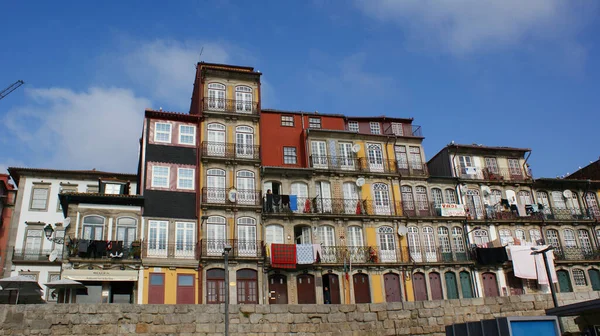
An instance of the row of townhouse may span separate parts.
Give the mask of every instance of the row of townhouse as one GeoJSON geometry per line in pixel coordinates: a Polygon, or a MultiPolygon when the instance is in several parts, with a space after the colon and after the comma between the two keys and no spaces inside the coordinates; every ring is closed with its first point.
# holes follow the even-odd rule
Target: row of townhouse
{"type": "MultiPolygon", "coordinates": [[[[137,175],[86,171],[62,171],[16,168],[8,169],[19,188],[9,243],[12,254],[4,267],[14,273],[36,277],[41,284],[59,277],[82,281],[88,289],[76,294],[77,302],[186,303],[222,303],[228,291],[232,303],[353,303],[463,298],[534,293],[548,290],[534,281],[515,278],[510,260],[499,264],[482,263],[473,256],[473,249],[495,241],[502,245],[525,244],[553,244],[560,292],[600,290],[600,213],[597,202],[600,181],[577,173],[566,179],[534,179],[527,165],[530,149],[449,144],[427,162],[422,143],[422,130],[410,118],[366,117],[261,109],[261,74],[250,67],[198,63],[189,114],[145,110],[137,175]],[[224,249],[230,249],[228,268],[224,263],[224,249]]],[[[47,301],[57,299],[50,293],[45,293],[47,301]]]]}

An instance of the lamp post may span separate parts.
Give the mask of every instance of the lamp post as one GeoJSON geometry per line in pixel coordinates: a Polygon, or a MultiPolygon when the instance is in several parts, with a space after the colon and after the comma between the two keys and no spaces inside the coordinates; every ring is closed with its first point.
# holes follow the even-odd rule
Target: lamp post
{"type": "Polygon", "coordinates": [[[229,288],[230,290],[229,282],[228,259],[229,254],[233,246],[226,244],[223,251],[225,271],[225,336],[229,336],[229,303],[230,299],[229,288]]]}
{"type": "Polygon", "coordinates": [[[64,237],[52,237],[55,231],[52,226],[51,224],[48,224],[43,228],[45,236],[48,240],[58,244],[63,244],[64,242],[64,237]]]}
{"type": "Polygon", "coordinates": [[[549,266],[547,256],[545,252],[555,249],[554,248],[553,246],[549,246],[543,250],[539,250],[534,247],[531,248],[532,252],[533,255],[542,254],[542,255],[544,262],[547,278],[553,301],[554,307],[558,307],[558,303],[556,295],[551,276],[551,272],[549,266]]]}

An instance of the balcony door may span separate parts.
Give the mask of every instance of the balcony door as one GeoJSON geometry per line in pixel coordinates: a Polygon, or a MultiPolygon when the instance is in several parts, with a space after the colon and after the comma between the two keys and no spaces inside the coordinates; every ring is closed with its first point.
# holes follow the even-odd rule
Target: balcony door
{"type": "Polygon", "coordinates": [[[394,231],[392,227],[386,226],[382,226],[377,229],[378,242],[381,262],[394,262],[397,260],[396,255],[396,246],[394,236],[394,231]]]}
{"type": "Polygon", "coordinates": [[[238,230],[237,245],[236,247],[238,255],[242,256],[255,257],[257,256],[256,226],[256,220],[250,217],[240,217],[237,222],[238,226],[238,230]]]}
{"type": "Polygon", "coordinates": [[[253,101],[252,88],[245,86],[238,86],[235,88],[236,92],[236,112],[241,113],[252,113],[253,101]]]}
{"type": "Polygon", "coordinates": [[[423,227],[422,229],[424,246],[425,250],[425,257],[427,262],[437,262],[437,249],[435,243],[434,231],[432,227],[423,227]]]}
{"type": "Polygon", "coordinates": [[[346,233],[347,244],[352,262],[366,262],[366,255],[364,249],[364,240],[363,231],[361,227],[355,226],[348,226],[346,233]]]}
{"type": "Polygon", "coordinates": [[[344,212],[347,214],[359,214],[361,213],[359,205],[360,199],[359,201],[358,191],[355,182],[344,182],[343,185],[344,207],[344,212]]]}
{"type": "Polygon", "coordinates": [[[324,226],[319,226],[317,231],[318,235],[319,241],[322,247],[322,262],[333,263],[337,261],[337,250],[335,246],[335,234],[333,226],[322,225],[324,226]]]}
{"type": "Polygon", "coordinates": [[[226,89],[225,85],[218,83],[208,83],[208,108],[212,110],[223,111],[225,110],[225,95],[226,89]]]}
{"type": "Polygon", "coordinates": [[[168,221],[149,221],[148,242],[148,248],[147,255],[150,257],[167,257],[168,226],[168,221]]]}
{"type": "Polygon", "coordinates": [[[589,210],[589,215],[593,217],[593,218],[597,218],[600,217],[600,210],[598,204],[597,199],[595,194],[591,192],[587,192],[585,197],[586,203],[589,210]]]}
{"type": "Polygon", "coordinates": [[[176,242],[175,257],[184,258],[194,258],[195,242],[195,238],[196,236],[195,231],[196,223],[192,222],[176,222],[176,242]]]}
{"type": "Polygon", "coordinates": [[[254,137],[253,132],[253,128],[248,126],[236,126],[236,157],[241,158],[253,158],[254,154],[254,143],[253,141],[254,137]]]}
{"type": "Polygon", "coordinates": [[[293,212],[300,213],[310,213],[311,206],[308,195],[308,185],[304,183],[299,182],[291,183],[291,195],[297,195],[297,209],[293,212]],[[308,201],[308,206],[307,204],[308,201]]]}
{"type": "Polygon", "coordinates": [[[401,172],[406,172],[409,168],[408,163],[408,159],[405,146],[395,146],[395,155],[397,163],[398,169],[401,172]]]}
{"type": "Polygon", "coordinates": [[[375,205],[375,215],[391,215],[391,209],[388,188],[387,184],[381,183],[373,183],[373,193],[375,205]]]}
{"type": "Polygon", "coordinates": [[[25,250],[21,252],[25,260],[37,260],[40,256],[42,244],[43,231],[40,227],[40,229],[27,229],[27,232],[25,246],[25,250]]]}
{"type": "Polygon", "coordinates": [[[225,170],[217,169],[207,169],[207,192],[206,196],[209,203],[225,203],[226,195],[225,183],[225,179],[226,175],[225,170]]]}
{"type": "Polygon", "coordinates": [[[218,256],[222,254],[224,250],[224,246],[226,242],[226,220],[224,217],[214,216],[210,216],[207,221],[207,231],[206,244],[207,254],[211,256],[218,256]]]}
{"type": "Polygon", "coordinates": [[[384,172],[384,166],[383,153],[381,144],[367,144],[367,156],[369,168],[369,171],[374,172],[384,172]]]}
{"type": "Polygon", "coordinates": [[[225,147],[225,142],[226,136],[225,129],[226,129],[224,125],[216,123],[212,123],[207,125],[207,156],[220,156],[224,157],[226,152],[225,147]]]}
{"type": "Polygon", "coordinates": [[[237,172],[236,176],[237,198],[237,203],[242,204],[252,205],[256,204],[255,182],[255,176],[253,172],[245,170],[237,172]]]}
{"type": "Polygon", "coordinates": [[[331,187],[329,182],[324,181],[320,181],[316,183],[316,191],[317,199],[316,198],[317,205],[317,209],[319,213],[332,213],[331,187]]]}
{"type": "Polygon", "coordinates": [[[421,246],[417,227],[412,226],[408,228],[408,236],[407,234],[409,249],[410,256],[413,262],[422,262],[423,258],[421,250],[421,246]]]}
{"type": "Polygon", "coordinates": [[[354,154],[352,150],[353,144],[349,142],[340,142],[338,146],[339,148],[340,164],[340,168],[344,170],[355,170],[354,159],[354,154]]]}
{"type": "Polygon", "coordinates": [[[327,164],[328,162],[327,158],[326,143],[325,141],[311,141],[311,152],[312,164],[314,168],[327,168],[327,164]]]}
{"type": "Polygon", "coordinates": [[[483,219],[483,212],[481,198],[478,190],[469,189],[466,196],[469,213],[472,219],[483,219]]]}

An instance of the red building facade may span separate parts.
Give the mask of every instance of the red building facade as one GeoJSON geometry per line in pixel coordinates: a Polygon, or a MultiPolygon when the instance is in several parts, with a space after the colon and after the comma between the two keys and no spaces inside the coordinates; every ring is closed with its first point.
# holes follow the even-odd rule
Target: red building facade
{"type": "Polygon", "coordinates": [[[0,270],[0,278],[4,277],[5,269],[4,271],[5,260],[7,253],[6,249],[8,244],[10,223],[12,217],[16,191],[13,186],[9,181],[9,175],[5,174],[0,174],[0,265],[4,266],[0,270]]]}

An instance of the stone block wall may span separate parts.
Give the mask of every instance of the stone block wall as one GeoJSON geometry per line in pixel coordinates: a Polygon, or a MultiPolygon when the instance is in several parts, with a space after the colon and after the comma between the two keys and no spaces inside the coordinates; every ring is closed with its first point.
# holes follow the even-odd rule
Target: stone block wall
{"type": "MultiPolygon", "coordinates": [[[[444,327],[449,324],[506,316],[534,316],[545,315],[545,309],[552,307],[551,295],[536,294],[518,296],[434,301],[343,305],[230,305],[230,335],[314,335],[326,336],[341,335],[430,335],[439,336],[444,335],[444,327]]],[[[0,335],[183,335],[222,335],[224,331],[224,305],[152,305],[106,304],[99,305],[83,304],[48,304],[44,305],[0,305],[0,335]]],[[[599,298],[598,292],[559,294],[559,304],[562,305],[599,298]]],[[[562,319],[567,331],[578,331],[573,319],[562,319]]]]}

